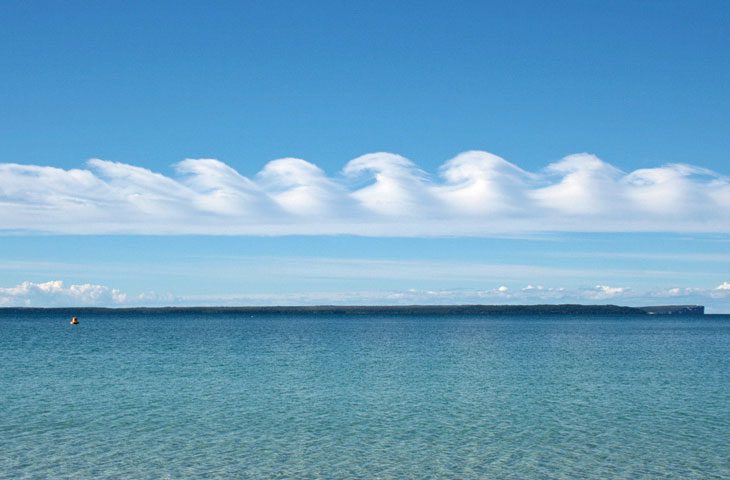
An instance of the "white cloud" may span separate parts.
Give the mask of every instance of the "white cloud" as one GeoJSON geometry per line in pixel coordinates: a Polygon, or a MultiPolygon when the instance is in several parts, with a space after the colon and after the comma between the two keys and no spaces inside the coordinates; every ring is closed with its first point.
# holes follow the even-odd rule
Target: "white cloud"
{"type": "Polygon", "coordinates": [[[356,178],[370,174],[374,183],[354,191],[350,194],[366,211],[387,217],[398,216],[404,216],[418,217],[423,214],[434,204],[434,200],[428,188],[429,184],[426,174],[415,166],[411,161],[401,156],[389,153],[381,152],[361,156],[351,161],[345,166],[343,173],[350,178],[356,178]]]}
{"type": "Polygon", "coordinates": [[[0,287],[0,307],[94,307],[165,306],[178,304],[181,299],[170,293],[146,292],[136,295],[131,295],[114,288],[97,284],[76,284],[66,285],[61,279],[40,283],[25,281],[13,287],[0,287]]]}
{"type": "Polygon", "coordinates": [[[443,186],[434,186],[434,192],[443,203],[445,209],[465,215],[487,215],[499,212],[520,213],[526,206],[525,190],[534,176],[501,158],[486,152],[473,151],[463,153],[445,163],[441,168],[441,176],[447,181],[443,186]]]}
{"type": "Polygon", "coordinates": [[[113,307],[160,306],[322,305],[387,305],[434,304],[506,304],[569,303],[630,305],[634,306],[663,304],[702,304],[708,306],[709,311],[730,311],[730,285],[726,282],[716,288],[681,287],[647,290],[602,285],[586,288],[547,287],[540,285],[529,285],[522,287],[494,286],[481,289],[410,289],[400,290],[297,292],[263,293],[239,293],[192,295],[175,295],[171,293],[146,292],[139,294],[129,294],[112,287],[96,284],[65,285],[61,280],[39,283],[23,282],[13,287],[0,287],[0,307],[77,307],[92,306],[113,307]]]}
{"type": "Polygon", "coordinates": [[[627,293],[627,289],[622,287],[614,287],[603,285],[597,285],[592,289],[588,289],[583,292],[583,296],[588,299],[597,300],[611,299],[622,296],[627,293]]]}
{"type": "Polygon", "coordinates": [[[39,306],[43,307],[56,306],[108,306],[125,304],[128,300],[127,295],[118,290],[101,285],[85,284],[65,286],[61,280],[42,283],[24,282],[14,287],[0,288],[0,306],[6,307],[11,306],[39,306]]]}
{"type": "Polygon", "coordinates": [[[716,299],[730,299],[730,283],[724,282],[710,291],[710,297],[716,299]]]}
{"type": "Polygon", "coordinates": [[[492,235],[563,231],[621,231],[730,232],[730,179],[698,166],[676,164],[623,172],[591,154],[572,154],[534,174],[488,152],[470,150],[444,163],[435,177],[418,168],[411,160],[391,153],[371,153],[350,161],[339,174],[329,176],[316,165],[301,159],[287,158],[271,161],[256,175],[249,179],[221,161],[213,159],[187,159],[175,165],[172,177],[137,166],[96,159],[89,160],[86,169],[63,169],[52,167],[0,163],[0,231],[100,234],[222,234],[237,235],[348,234],[376,236],[492,235]]]}
{"type": "Polygon", "coordinates": [[[556,163],[549,165],[546,170],[550,174],[557,176],[559,180],[554,184],[533,191],[532,195],[536,200],[538,205],[569,215],[602,215],[616,208],[621,208],[620,195],[617,188],[617,181],[621,176],[621,172],[614,167],[602,161],[594,155],[584,154],[575,154],[567,157],[556,163]]]}

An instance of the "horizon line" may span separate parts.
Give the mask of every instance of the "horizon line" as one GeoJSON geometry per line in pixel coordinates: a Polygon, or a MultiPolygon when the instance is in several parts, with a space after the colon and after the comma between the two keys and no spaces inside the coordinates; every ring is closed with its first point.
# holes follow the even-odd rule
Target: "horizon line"
{"type": "Polygon", "coordinates": [[[78,307],[42,307],[36,306],[0,307],[0,311],[102,311],[123,312],[138,311],[142,312],[197,311],[210,311],[260,313],[365,313],[371,312],[376,313],[418,314],[429,313],[478,314],[501,313],[562,313],[566,314],[577,313],[625,313],[671,315],[705,315],[705,306],[697,304],[682,304],[630,306],[611,304],[588,304],[564,303],[562,304],[445,304],[435,305],[423,304],[401,305],[292,305],[266,306],[243,305],[237,306],[165,306],[147,307],[143,306],[127,307],[90,306],[78,307]]]}

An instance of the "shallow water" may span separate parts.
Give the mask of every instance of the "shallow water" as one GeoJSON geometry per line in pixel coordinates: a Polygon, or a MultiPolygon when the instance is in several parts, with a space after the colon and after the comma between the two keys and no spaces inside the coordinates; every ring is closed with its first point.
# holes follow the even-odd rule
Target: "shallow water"
{"type": "Polygon", "coordinates": [[[730,316],[684,317],[370,317],[201,314],[88,313],[76,327],[58,312],[32,313],[4,310],[0,316],[0,476],[10,478],[547,478],[730,478],[730,316]]]}

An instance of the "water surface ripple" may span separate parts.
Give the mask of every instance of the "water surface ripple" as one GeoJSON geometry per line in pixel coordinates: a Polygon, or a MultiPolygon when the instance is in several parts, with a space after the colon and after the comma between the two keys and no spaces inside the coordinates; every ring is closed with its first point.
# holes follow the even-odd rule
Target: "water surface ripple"
{"type": "Polygon", "coordinates": [[[283,316],[279,315],[99,313],[83,316],[75,328],[57,313],[0,312],[0,476],[6,478],[442,478],[730,478],[730,317],[493,317],[283,316]]]}

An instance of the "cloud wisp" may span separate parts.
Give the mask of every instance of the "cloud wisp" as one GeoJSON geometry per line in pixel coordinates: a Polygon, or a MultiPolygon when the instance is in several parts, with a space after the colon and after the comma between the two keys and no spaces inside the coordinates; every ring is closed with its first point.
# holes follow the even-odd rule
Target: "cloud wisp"
{"type": "Polygon", "coordinates": [[[374,236],[481,236],[549,232],[665,232],[730,233],[730,178],[697,166],[676,164],[624,172],[588,153],[570,155],[537,172],[529,172],[489,152],[468,151],[444,163],[436,175],[429,174],[404,157],[390,153],[371,153],[349,161],[339,173],[329,177],[320,167],[301,159],[285,158],[269,162],[255,177],[247,178],[223,162],[212,159],[188,159],[174,165],[174,175],[168,176],[142,167],[98,159],[89,160],[85,169],[63,169],[45,166],[0,163],[0,231],[70,234],[115,234],[318,235],[343,234],[374,236]]]}

